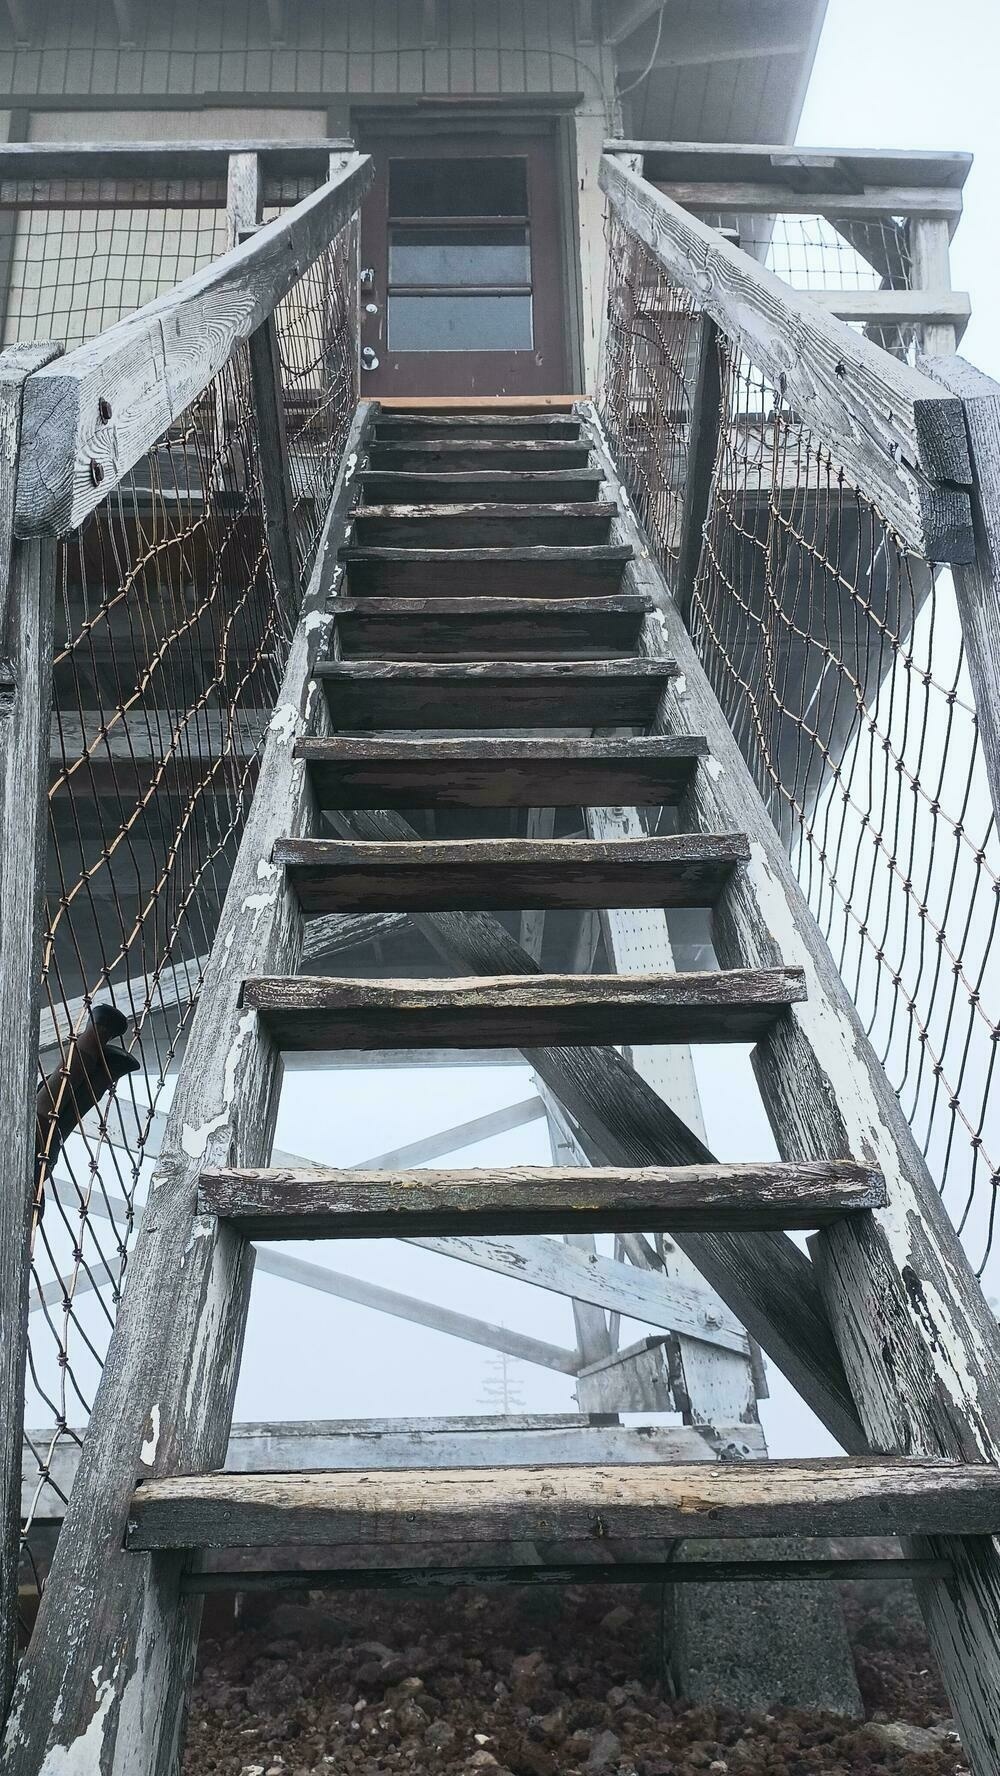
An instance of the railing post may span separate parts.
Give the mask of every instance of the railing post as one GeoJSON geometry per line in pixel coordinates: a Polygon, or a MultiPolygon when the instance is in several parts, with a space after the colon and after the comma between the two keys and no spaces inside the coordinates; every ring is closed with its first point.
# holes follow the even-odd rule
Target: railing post
{"type": "Polygon", "coordinates": [[[678,549],[674,595],[686,625],[688,621],[701,550],[703,532],[709,509],[720,434],[722,394],[718,331],[710,316],[703,314],[700,320],[698,361],[690,417],[687,472],[678,549]]]}
{"type": "Polygon", "coordinates": [[[259,224],[261,218],[262,198],[261,156],[251,151],[229,154],[227,186],[227,248],[237,247],[246,235],[259,224]]]}
{"type": "Polygon", "coordinates": [[[249,339],[249,352],[263,505],[271,563],[287,632],[293,632],[301,599],[301,587],[295,541],[295,517],[286,431],[280,351],[275,320],[272,312],[249,339]]]}
{"type": "MultiPolygon", "coordinates": [[[[949,222],[945,219],[913,217],[909,224],[909,240],[912,288],[936,295],[951,290],[950,245],[949,222]]],[[[920,349],[928,357],[948,356],[956,353],[958,341],[957,330],[953,323],[924,323],[919,329],[920,349]]]]}
{"type": "Polygon", "coordinates": [[[973,473],[972,496],[975,556],[972,562],[951,568],[993,807],[1000,821],[1000,384],[958,356],[921,359],[918,367],[961,399],[973,473]]]}
{"type": "Polygon", "coordinates": [[[5,1716],[12,1688],[16,1643],[22,1452],[31,1232],[37,1149],[35,1117],[40,1003],[40,945],[45,876],[54,599],[54,541],[46,537],[20,543],[12,535],[23,385],[28,376],[60,353],[57,345],[12,346],[0,354],[0,762],[0,982],[0,1273],[0,1595],[0,1721],[5,1716]]]}

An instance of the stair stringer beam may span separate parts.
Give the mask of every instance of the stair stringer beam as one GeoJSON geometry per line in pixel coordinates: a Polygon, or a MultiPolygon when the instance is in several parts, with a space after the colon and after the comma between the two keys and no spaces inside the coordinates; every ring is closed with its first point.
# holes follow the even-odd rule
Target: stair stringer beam
{"type": "Polygon", "coordinates": [[[223,1222],[196,1215],[197,1183],[203,1166],[229,1163],[268,1164],[281,1076],[280,1056],[254,1013],[241,1009],[242,979],[258,970],[295,971],[302,946],[303,918],[270,853],[279,834],[314,832],[318,822],[303,763],[292,758],[297,739],[329,730],[326,700],[310,673],[327,628],[325,609],[336,565],[329,539],[337,533],[371,410],[365,403],[354,418],[317,562],[303,604],[262,758],[257,786],[221,917],[129,1271],[128,1283],[99,1386],[75,1485],[7,1724],[3,1768],[7,1776],[172,1776],[178,1765],[196,1651],[200,1606],[179,1591],[185,1556],[126,1554],[124,1541],[136,1479],[210,1469],[225,1461],[253,1268],[253,1248],[223,1222]]]}
{"type": "MultiPolygon", "coordinates": [[[[884,1173],[890,1197],[886,1209],[862,1212],[815,1236],[815,1270],[869,1449],[882,1452],[1000,1461],[1000,1332],[888,1080],[870,1044],[711,686],[618,479],[596,416],[589,410],[605,475],[620,497],[622,534],[637,550],[625,573],[625,590],[650,593],[658,612],[647,620],[641,645],[650,656],[676,659],[681,673],[666,688],[657,727],[660,732],[697,732],[709,739],[710,757],[700,764],[680,812],[686,830],[721,831],[735,819],[750,839],[751,859],[731,880],[713,916],[714,945],[722,968],[797,964],[806,970],[808,994],[754,1050],[754,1071],[782,1159],[861,1158],[884,1173]]],[[[953,1577],[923,1582],[920,1599],[973,1776],[995,1776],[1000,1756],[1000,1548],[996,1539],[940,1537],[928,1546],[933,1555],[953,1561],[953,1577]]],[[[796,1381],[807,1402],[824,1417],[815,1399],[796,1381]]]]}

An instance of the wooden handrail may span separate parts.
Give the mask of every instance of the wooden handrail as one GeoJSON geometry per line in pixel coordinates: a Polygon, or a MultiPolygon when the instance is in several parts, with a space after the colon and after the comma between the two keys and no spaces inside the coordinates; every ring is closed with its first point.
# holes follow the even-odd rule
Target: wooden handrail
{"type": "Polygon", "coordinates": [[[966,562],[974,556],[970,492],[972,471],[960,402],[927,377],[894,358],[828,314],[806,294],[791,287],[673,201],[614,155],[603,155],[599,182],[625,227],[644,243],[675,284],[689,291],[722,332],[765,374],[859,488],[874,501],[904,542],[930,561],[966,562]]]}
{"type": "Polygon", "coordinates": [[[96,143],[90,142],[3,143],[0,147],[0,181],[47,178],[79,180],[118,178],[138,179],[226,177],[229,156],[233,153],[254,153],[265,159],[267,174],[292,175],[326,171],[331,152],[351,153],[355,144],[349,139],[321,138],[293,141],[262,138],[205,141],[96,143]]]}
{"type": "Polygon", "coordinates": [[[325,185],[211,264],[52,365],[29,380],[24,394],[14,527],[19,536],[63,534],[75,528],[99,504],[211,382],[240,341],[251,336],[357,211],[375,172],[370,157],[351,152],[325,185]]]}

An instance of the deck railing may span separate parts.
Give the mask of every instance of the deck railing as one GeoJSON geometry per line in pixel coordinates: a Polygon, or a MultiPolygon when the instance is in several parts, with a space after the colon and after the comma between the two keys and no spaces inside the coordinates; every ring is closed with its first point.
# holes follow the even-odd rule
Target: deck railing
{"type": "Polygon", "coordinates": [[[951,358],[914,368],[895,359],[781,280],[642,176],[631,144],[604,159],[602,181],[609,200],[609,291],[599,404],[613,455],[751,773],[790,852],[800,882],[987,1293],[1000,1291],[995,1221],[1000,1168],[999,971],[993,939],[1000,909],[1000,846],[996,826],[998,572],[996,444],[1000,389],[951,358]]]}
{"type": "MultiPolygon", "coordinates": [[[[29,1422],[51,1424],[56,1443],[86,1419],[115,1317],[134,1222],[155,1150],[155,1113],[211,947],[307,576],[358,397],[357,213],[372,171],[367,156],[335,153],[325,182],[275,220],[258,227],[260,183],[244,214],[246,240],[170,292],[69,354],[41,345],[10,348],[0,359],[4,451],[0,485],[0,540],[5,566],[0,673],[0,828],[5,916],[0,933],[2,1012],[0,1259],[3,1565],[0,1704],[11,1665],[22,1461],[19,1381],[27,1357],[29,1422]]],[[[35,1450],[26,1526],[52,1477],[53,1442],[35,1450]]]]}

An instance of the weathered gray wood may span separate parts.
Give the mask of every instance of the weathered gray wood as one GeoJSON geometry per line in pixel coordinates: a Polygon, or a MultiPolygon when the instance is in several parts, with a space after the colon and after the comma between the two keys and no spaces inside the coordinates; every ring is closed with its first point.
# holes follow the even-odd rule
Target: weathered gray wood
{"type": "Polygon", "coordinates": [[[518,442],[525,439],[577,440],[581,432],[581,420],[578,414],[544,410],[537,413],[498,413],[489,407],[474,413],[455,413],[424,409],[418,412],[380,411],[375,423],[375,442],[469,438],[478,442],[518,442]]]}
{"type": "Polygon", "coordinates": [[[267,316],[249,339],[249,356],[257,445],[257,469],[264,512],[269,553],[280,605],[283,623],[288,635],[293,631],[302,598],[295,542],[296,527],[287,442],[281,360],[274,313],[267,316]]]}
{"type": "Polygon", "coordinates": [[[499,662],[323,661],[316,672],[327,693],[333,726],[339,730],[363,731],[420,728],[544,727],[606,725],[650,725],[655,715],[664,684],[672,670],[670,663],[628,659],[608,661],[499,662]]]}
{"type": "Polygon", "coordinates": [[[587,469],[590,448],[586,439],[573,440],[525,439],[514,441],[440,438],[428,440],[414,439],[374,444],[369,453],[370,469],[395,472],[455,472],[508,471],[512,472],[574,470],[587,469]]]}
{"type": "Polygon", "coordinates": [[[303,937],[302,956],[303,965],[310,965],[367,943],[399,933],[406,925],[406,914],[381,914],[359,915],[333,914],[308,919],[303,937]]]}
{"type": "Polygon", "coordinates": [[[675,1411],[675,1405],[668,1372],[665,1353],[670,1341],[668,1336],[654,1335],[643,1339],[623,1350],[618,1350],[582,1368],[577,1378],[577,1398],[590,1412],[675,1411]]]}
{"type": "Polygon", "coordinates": [[[358,507],[352,515],[353,538],[358,547],[489,548],[512,546],[575,546],[606,541],[615,507],[599,500],[589,502],[538,503],[478,502],[464,505],[447,503],[368,505],[358,507]]]}
{"type": "MultiPolygon", "coordinates": [[[[252,1271],[252,1248],[221,1222],[196,1218],[197,1177],[206,1164],[267,1161],[277,1107],[281,1062],[259,1021],[240,1007],[240,979],[253,966],[296,967],[302,920],[269,855],[280,831],[305,832],[316,817],[293,742],[310,724],[324,725],[325,705],[308,671],[321,640],[333,555],[321,548],[262,757],[257,787],[237,857],[152,1183],[151,1200],[131,1256],[129,1279],[101,1376],[76,1485],[7,1724],[5,1773],[28,1776],[60,1763],[105,1776],[128,1767],[138,1772],[168,1770],[176,1761],[197,1639],[197,1610],[179,1600],[177,1561],[131,1561],[121,1551],[134,1475],[218,1463],[226,1452],[252,1271]]],[[[352,426],[347,455],[362,445],[369,411],[365,406],[352,426]]],[[[332,506],[331,527],[341,523],[347,495],[342,472],[332,506]]]]}
{"type": "Polygon", "coordinates": [[[19,535],[60,534],[77,526],[205,389],[241,340],[251,336],[356,211],[374,173],[369,157],[346,154],[341,175],[255,233],[251,239],[38,374],[25,405],[17,488],[16,522],[19,535]]]}
{"type": "Polygon", "coordinates": [[[348,567],[348,589],[354,596],[509,596],[546,598],[592,596],[603,587],[613,594],[618,590],[629,549],[614,543],[516,546],[505,548],[407,548],[342,546],[339,557],[348,567]]]}
{"type": "Polygon", "coordinates": [[[953,569],[953,580],[982,744],[984,761],[995,811],[1000,819],[1000,384],[957,356],[921,360],[923,369],[962,401],[974,472],[973,504],[976,542],[975,561],[953,569]]]}
{"type": "Polygon", "coordinates": [[[804,992],[801,969],[776,968],[719,973],[613,976],[540,975],[527,980],[521,975],[489,979],[396,981],[259,975],[243,981],[242,1007],[256,1011],[280,1049],[404,1046],[409,1042],[459,1048],[612,1041],[752,1041],[761,1037],[804,992]]]}
{"type": "Polygon", "coordinates": [[[322,840],[278,840],[273,861],[284,867],[306,913],[410,908],[509,907],[711,906],[729,874],[749,853],[741,835],[683,835],[602,842],[570,839],[427,841],[414,845],[322,840]]]}
{"type": "Polygon", "coordinates": [[[823,313],[808,296],[793,289],[611,157],[604,156],[600,182],[627,228],[646,244],[676,283],[692,292],[717,325],[785,395],[834,458],[884,512],[906,541],[929,560],[969,560],[973,545],[968,489],[972,473],[958,405],[935,394],[934,384],[823,313]]]}
{"type": "Polygon", "coordinates": [[[606,659],[617,654],[633,654],[646,604],[637,598],[604,597],[550,599],[506,597],[424,598],[340,598],[334,604],[341,658],[414,659],[449,661],[606,659]]]}
{"type": "MultiPolygon", "coordinates": [[[[889,1204],[818,1234],[823,1289],[867,1439],[875,1447],[995,1460],[1000,1446],[1000,1335],[888,1081],[863,1033],[856,1010],[837,972],[692,646],[664,591],[661,621],[649,625],[649,651],[671,650],[683,669],[664,701],[665,723],[698,723],[710,740],[715,768],[698,771],[686,801],[686,824],[713,830],[738,806],[751,841],[751,863],[727,886],[712,924],[719,961],[729,965],[797,960],[807,970],[808,996],[755,1051],[755,1070],[778,1148],[787,1160],[860,1154],[884,1172],[889,1204]]],[[[1000,1591],[1000,1557],[993,1542],[938,1550],[956,1562],[952,1583],[936,1586],[924,1609],[973,1771],[983,1776],[993,1767],[1000,1736],[1000,1676],[993,1630],[1000,1591]]],[[[648,558],[628,576],[636,590],[663,584],[648,558]]],[[[798,1386],[815,1407],[807,1384],[798,1386]]]]}
{"type": "Polygon", "coordinates": [[[0,1342],[0,1721],[10,1697],[16,1644],[20,1482],[32,1215],[36,1168],[35,1094],[38,1084],[41,941],[47,833],[48,744],[56,573],[54,547],[47,543],[15,544],[12,537],[13,488],[23,389],[35,368],[56,354],[58,347],[13,347],[0,354],[0,618],[3,622],[0,680],[0,1022],[0,1323],[4,1329],[0,1342]]]}
{"type": "Polygon", "coordinates": [[[253,152],[264,159],[266,173],[292,176],[326,172],[331,151],[351,152],[355,143],[349,138],[309,138],[298,140],[249,137],[245,139],[193,140],[180,143],[149,141],[108,143],[86,142],[0,143],[0,179],[22,183],[35,179],[138,179],[226,178],[231,154],[253,152]]]}
{"type": "Polygon", "coordinates": [[[800,196],[822,189],[848,194],[870,186],[922,185],[961,190],[973,165],[973,157],[964,151],[876,150],[847,147],[810,148],[783,144],[746,144],[613,139],[605,143],[605,151],[627,155],[640,152],[647,160],[649,177],[682,180],[768,180],[779,189],[792,189],[800,196]]]}
{"type": "MultiPolygon", "coordinates": [[[[971,300],[967,293],[930,287],[905,290],[854,291],[810,291],[810,299],[832,316],[845,322],[862,322],[885,327],[919,325],[923,333],[935,335],[939,329],[947,329],[951,336],[960,337],[967,327],[971,314],[971,300]]],[[[933,346],[933,350],[946,350],[945,346],[933,346]]]]}
{"type": "Polygon", "coordinates": [[[510,471],[489,469],[479,471],[429,470],[397,471],[389,469],[365,468],[361,474],[366,497],[386,502],[401,501],[424,503],[435,501],[451,504],[467,501],[479,504],[491,499],[524,503],[595,500],[599,497],[600,477],[596,471],[584,469],[510,471]]]}
{"type": "MultiPolygon", "coordinates": [[[[579,806],[590,803],[673,804],[681,797],[707,745],[697,737],[664,736],[654,739],[451,739],[437,740],[333,739],[303,743],[297,754],[307,761],[315,790],[323,809],[579,806]]],[[[404,828],[407,837],[417,837],[412,828],[404,828]]]]}
{"type": "Polygon", "coordinates": [[[203,1172],[199,1188],[199,1210],[231,1220],[251,1239],[406,1237],[419,1234],[561,1233],[569,1229],[600,1231],[737,1228],[815,1228],[851,1212],[885,1203],[884,1185],[869,1169],[844,1162],[805,1166],[747,1165],[665,1169],[515,1167],[444,1171],[387,1169],[221,1170],[203,1172]]]}
{"type": "Polygon", "coordinates": [[[357,1478],[332,1471],[295,1475],[197,1475],[145,1480],[133,1497],[126,1544],[134,1550],[313,1544],[348,1545],[378,1537],[400,1542],[615,1538],[725,1536],[923,1534],[947,1523],[955,1535],[990,1533],[1000,1514],[1000,1469],[976,1463],[875,1457],[864,1460],[700,1464],[640,1467],[451,1470],[445,1475],[429,1470],[357,1478]]]}
{"type": "Polygon", "coordinates": [[[701,553],[703,531],[709,509],[722,420],[721,368],[717,328],[706,313],[700,317],[698,333],[698,362],[692,397],[684,493],[673,585],[674,595],[686,621],[701,553]]]}
{"type": "Polygon", "coordinates": [[[262,204],[262,173],[260,155],[251,151],[230,154],[228,162],[226,211],[227,215],[227,245],[230,250],[240,244],[242,238],[259,224],[262,204]]]}
{"type": "Polygon", "coordinates": [[[813,214],[832,220],[870,221],[890,220],[898,216],[940,218],[946,227],[960,219],[964,205],[960,190],[926,186],[869,186],[858,192],[814,191],[804,193],[784,185],[739,181],[672,181],[655,178],[653,184],[682,208],[697,213],[751,215],[813,214]]]}
{"type": "Polygon", "coordinates": [[[950,230],[948,221],[928,218],[913,218],[908,226],[912,284],[927,303],[927,313],[915,317],[921,322],[920,335],[922,352],[929,357],[940,356],[945,357],[954,353],[969,319],[970,305],[967,296],[952,297],[957,305],[954,315],[949,313],[942,298],[944,293],[951,291],[950,230]]]}
{"type": "Polygon", "coordinates": [[[948,1561],[891,1557],[868,1559],[748,1561],[670,1560],[641,1560],[630,1556],[613,1564],[588,1563],[455,1566],[440,1567],[426,1564],[427,1550],[422,1548],[418,1565],[400,1568],[363,1566],[354,1568],[247,1571],[191,1573],[182,1579],[182,1593],[205,1595],[232,1592],[339,1590],[449,1590],[456,1587],[602,1584],[683,1585],[776,1582],[914,1582],[928,1578],[947,1578],[951,1569],[948,1561]]]}

